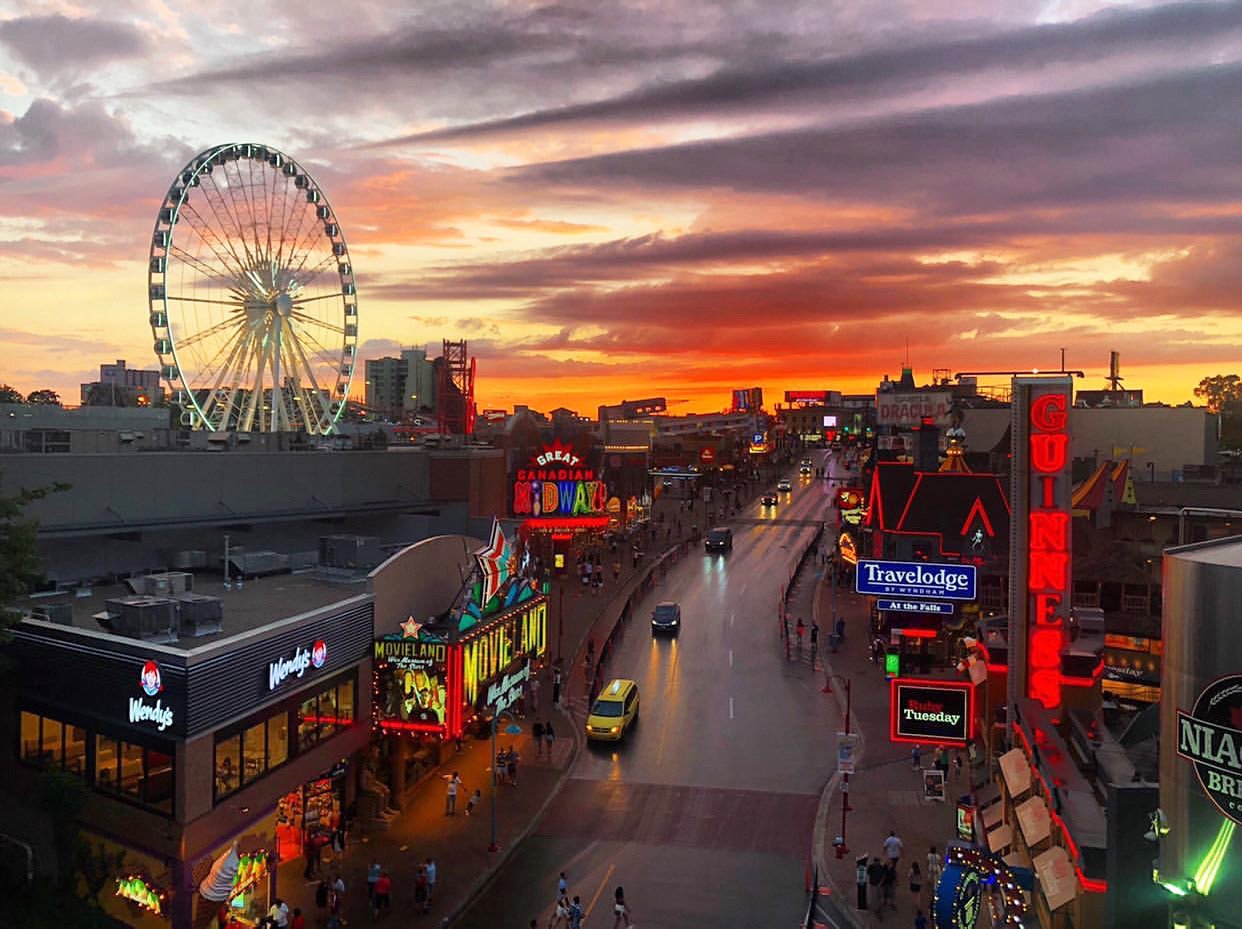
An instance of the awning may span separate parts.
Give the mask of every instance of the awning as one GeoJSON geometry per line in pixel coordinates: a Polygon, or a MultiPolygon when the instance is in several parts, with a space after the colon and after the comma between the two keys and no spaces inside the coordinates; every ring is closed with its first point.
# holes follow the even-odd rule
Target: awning
{"type": "Polygon", "coordinates": [[[200,894],[209,901],[222,902],[230,899],[240,862],[237,844],[233,843],[231,847],[214,862],[210,870],[199,886],[200,894]]]}
{"type": "Polygon", "coordinates": [[[982,821],[985,828],[990,829],[994,828],[1003,818],[1003,804],[995,803],[984,808],[982,812],[982,821]]]}
{"type": "Polygon", "coordinates": [[[1047,807],[1042,797],[1038,796],[1033,796],[1019,805],[1016,809],[1016,816],[1027,845],[1032,848],[1050,835],[1051,821],[1047,807]]]}
{"type": "Polygon", "coordinates": [[[1012,845],[1013,843],[1013,834],[1012,827],[1007,824],[1003,824],[995,829],[987,833],[987,840],[989,851],[998,852],[1012,845]]]}
{"type": "Polygon", "coordinates": [[[1029,789],[1031,785],[1031,776],[1030,765],[1024,752],[1018,748],[1014,748],[999,757],[999,763],[1002,774],[1011,797],[1017,797],[1029,789]]]}
{"type": "Polygon", "coordinates": [[[1065,850],[1059,846],[1054,846],[1034,858],[1033,865],[1040,887],[1050,910],[1054,911],[1075,898],[1079,892],[1079,884],[1073,867],[1065,850]]]}

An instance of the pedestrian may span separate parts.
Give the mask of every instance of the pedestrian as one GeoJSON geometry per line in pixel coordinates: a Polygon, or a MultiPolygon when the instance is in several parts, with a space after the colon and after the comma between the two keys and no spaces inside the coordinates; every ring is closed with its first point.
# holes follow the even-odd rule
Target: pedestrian
{"type": "Polygon", "coordinates": [[[552,697],[554,705],[559,705],[560,701],[562,684],[562,670],[558,667],[553,669],[553,686],[552,697]]]}
{"type": "Polygon", "coordinates": [[[510,783],[515,787],[518,783],[518,767],[519,757],[514,747],[510,745],[507,757],[507,769],[510,783]]]}
{"type": "Polygon", "coordinates": [[[629,929],[632,925],[632,914],[625,900],[623,888],[619,884],[615,891],[614,915],[615,913],[614,929],[629,929]]]}
{"type": "Polygon", "coordinates": [[[900,858],[903,848],[903,843],[895,831],[890,831],[889,836],[884,840],[883,845],[887,859],[891,868],[895,868],[900,858]]]}
{"type": "Polygon", "coordinates": [[[857,910],[867,910],[868,856],[864,855],[856,859],[857,910]]]}
{"type": "Polygon", "coordinates": [[[330,908],[334,913],[341,914],[346,887],[341,875],[338,871],[331,886],[330,899],[330,908]]]}
{"type": "Polygon", "coordinates": [[[344,854],[346,846],[346,831],[343,816],[337,820],[336,824],[331,833],[331,843],[334,855],[338,859],[344,854]]]}
{"type": "Polygon", "coordinates": [[[465,814],[468,816],[472,815],[478,804],[481,800],[481,789],[475,789],[468,799],[465,814]]]}
{"type": "Polygon", "coordinates": [[[798,651],[801,655],[803,637],[805,630],[805,626],[801,617],[798,617],[795,628],[798,651]]]}
{"type": "Polygon", "coordinates": [[[456,800],[459,788],[462,782],[458,771],[453,771],[448,780],[446,791],[446,802],[445,815],[450,816],[455,815],[456,800]]]}
{"type": "Polygon", "coordinates": [[[867,868],[867,878],[878,907],[880,900],[880,886],[882,883],[885,870],[886,870],[879,857],[872,857],[867,868]]]}
{"type": "Polygon", "coordinates": [[[321,918],[328,907],[329,899],[329,885],[326,879],[321,878],[316,887],[315,898],[316,905],[320,912],[321,918]]]}
{"type": "Polygon", "coordinates": [[[619,576],[621,572],[621,562],[618,560],[614,560],[612,565],[614,578],[614,583],[619,582],[619,576]]]}
{"type": "Polygon", "coordinates": [[[531,680],[529,689],[531,698],[531,705],[532,711],[538,711],[539,705],[539,694],[541,687],[541,682],[538,676],[534,676],[531,680]]]}
{"type": "Polygon", "coordinates": [[[424,866],[420,864],[417,868],[415,878],[415,904],[418,909],[425,913],[429,910],[427,876],[424,866]]]}
{"type": "Polygon", "coordinates": [[[941,749],[936,766],[941,772],[946,782],[948,780],[949,760],[948,751],[941,749]]]}
{"type": "Polygon", "coordinates": [[[287,929],[288,923],[289,910],[287,905],[281,898],[277,898],[273,903],[268,913],[268,920],[273,929],[287,929]]]}
{"type": "Polygon", "coordinates": [[[927,879],[933,893],[939,881],[943,866],[943,857],[938,851],[936,846],[931,846],[927,855],[927,879]]]}
{"type": "Polygon", "coordinates": [[[305,918],[300,908],[295,907],[292,912],[292,915],[289,922],[289,929],[306,929],[306,923],[305,918]]]}
{"type": "Polygon", "coordinates": [[[322,871],[321,854],[322,846],[317,835],[309,835],[304,844],[304,854],[306,862],[304,873],[304,877],[308,880],[322,871]]]}
{"type": "Polygon", "coordinates": [[[941,760],[943,756],[943,748],[940,746],[936,746],[933,755],[933,760],[932,764],[935,769],[939,770],[941,765],[941,760]]]}
{"type": "Polygon", "coordinates": [[[916,860],[911,866],[909,876],[909,883],[910,891],[916,903],[920,902],[921,898],[923,880],[919,864],[916,860]]]}
{"type": "Polygon", "coordinates": [[[921,767],[921,746],[916,743],[911,750],[912,770],[918,771],[921,767]]]}
{"type": "Polygon", "coordinates": [[[920,908],[916,912],[914,919],[914,929],[928,929],[928,920],[926,916],[920,908]]]}
{"type": "Polygon", "coordinates": [[[835,625],[835,632],[839,640],[843,642],[845,635],[845,621],[843,617],[838,616],[835,625]]]}
{"type": "Polygon", "coordinates": [[[557,895],[558,897],[566,895],[568,887],[566,872],[561,871],[557,883],[557,895]]]}
{"type": "Polygon", "coordinates": [[[955,778],[959,777],[962,773],[963,763],[961,753],[960,751],[955,751],[953,759],[954,773],[955,778]]]}
{"type": "Polygon", "coordinates": [[[390,908],[392,881],[387,872],[382,872],[375,885],[373,904],[373,916],[377,919],[386,914],[390,908]]]}
{"type": "Polygon", "coordinates": [[[563,893],[558,895],[555,903],[553,912],[549,922],[549,929],[554,929],[554,927],[567,927],[569,923],[569,900],[563,893]]]}
{"type": "Polygon", "coordinates": [[[575,894],[569,908],[569,925],[570,929],[582,929],[582,920],[584,917],[584,911],[579,896],[575,894]]]}
{"type": "Polygon", "coordinates": [[[543,749],[543,742],[544,728],[543,724],[539,722],[535,722],[532,727],[532,734],[536,747],[536,753],[537,757],[541,756],[543,749]]]}
{"type": "Polygon", "coordinates": [[[552,722],[549,720],[545,723],[544,730],[544,737],[546,741],[547,757],[551,758],[555,735],[552,722]]]}
{"type": "Polygon", "coordinates": [[[429,906],[434,898],[438,871],[436,863],[433,858],[428,857],[425,862],[424,870],[427,878],[427,900],[429,906]]]}
{"type": "Polygon", "coordinates": [[[495,757],[494,774],[494,779],[502,783],[507,783],[508,777],[508,755],[506,750],[502,748],[495,757]]]}
{"type": "Polygon", "coordinates": [[[816,653],[819,635],[819,628],[817,623],[813,619],[810,629],[810,636],[809,640],[812,654],[816,653]]]}
{"type": "Polygon", "coordinates": [[[887,905],[896,911],[896,864],[894,861],[889,867],[884,868],[881,883],[881,900],[880,909],[887,905]]]}
{"type": "Polygon", "coordinates": [[[368,900],[374,905],[375,888],[383,871],[382,867],[377,861],[373,861],[368,868],[367,874],[368,894],[368,900]]]}

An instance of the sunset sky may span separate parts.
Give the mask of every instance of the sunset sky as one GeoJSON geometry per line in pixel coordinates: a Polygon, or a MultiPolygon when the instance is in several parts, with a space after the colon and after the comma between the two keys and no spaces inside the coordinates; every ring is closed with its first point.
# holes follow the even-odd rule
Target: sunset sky
{"type": "Polygon", "coordinates": [[[771,404],[785,388],[869,390],[908,359],[917,371],[1057,367],[1060,349],[1101,388],[1110,350],[1120,350],[1126,383],[1155,399],[1182,403],[1203,375],[1242,371],[1242,3],[1114,4],[1082,0],[908,0],[904,2],[420,2],[110,1],[0,0],[0,379],[24,391],[51,386],[76,403],[77,386],[114,358],[154,368],[146,298],[146,260],[156,209],[175,175],[194,153],[222,141],[256,141],[280,148],[307,166],[326,192],[348,238],[358,282],[362,358],[461,337],[479,359],[479,407],[567,406],[591,413],[597,403],[664,394],[676,413],[725,406],[730,388],[762,385],[771,404]]]}

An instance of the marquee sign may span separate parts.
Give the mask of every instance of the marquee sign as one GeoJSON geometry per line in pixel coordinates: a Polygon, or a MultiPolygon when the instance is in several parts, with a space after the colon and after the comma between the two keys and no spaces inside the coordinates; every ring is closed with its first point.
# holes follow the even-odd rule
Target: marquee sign
{"type": "Polygon", "coordinates": [[[977,569],[974,565],[864,560],[859,560],[856,574],[856,591],[863,595],[958,600],[976,600],[977,569]]]}
{"type": "Polygon", "coordinates": [[[464,700],[469,705],[478,706],[483,685],[500,677],[518,660],[541,657],[546,652],[547,616],[547,601],[540,599],[481,628],[478,632],[462,640],[464,700]]]}
{"type": "Polygon", "coordinates": [[[595,516],[605,513],[608,496],[606,485],[595,472],[572,448],[557,441],[545,447],[528,462],[527,466],[517,469],[513,483],[513,498],[512,511],[515,516],[537,518],[595,516]]]}
{"type": "Polygon", "coordinates": [[[890,740],[898,742],[964,747],[973,737],[974,703],[974,689],[972,684],[964,681],[894,678],[890,684],[890,740]]]}
{"type": "Polygon", "coordinates": [[[1028,421],[1029,490],[1028,495],[1027,616],[1028,620],[1027,695],[1051,710],[1061,704],[1061,655],[1070,600],[1070,502],[1071,490],[1067,426],[1070,403],[1068,389],[1054,384],[1032,384],[1030,390],[1028,421]]]}
{"type": "Polygon", "coordinates": [[[1242,825],[1242,673],[1220,678],[1207,686],[1197,697],[1191,714],[1177,709],[1177,751],[1180,756],[1192,762],[1201,787],[1211,802],[1230,820],[1242,825]]]}

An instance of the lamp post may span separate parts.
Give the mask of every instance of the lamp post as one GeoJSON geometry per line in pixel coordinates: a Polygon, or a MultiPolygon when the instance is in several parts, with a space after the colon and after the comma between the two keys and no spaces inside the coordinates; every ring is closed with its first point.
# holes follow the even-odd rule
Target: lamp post
{"type": "Polygon", "coordinates": [[[517,735],[521,733],[521,729],[517,724],[513,715],[506,710],[493,711],[491,723],[491,762],[492,774],[491,797],[491,841],[488,848],[489,852],[495,852],[499,850],[497,839],[496,789],[497,783],[496,755],[496,745],[497,725],[501,717],[507,717],[510,721],[504,732],[509,735],[517,735]]]}
{"type": "MultiPolygon", "coordinates": [[[[848,852],[848,847],[846,843],[846,830],[847,814],[851,808],[849,804],[849,773],[843,773],[842,779],[841,827],[839,844],[834,842],[837,859],[843,858],[848,852]]],[[[846,701],[844,725],[844,732],[848,737],[851,733],[850,721],[852,702],[852,693],[851,682],[849,678],[839,674],[828,674],[822,692],[830,694],[834,692],[832,688],[832,682],[834,678],[843,681],[845,686],[846,701]]]]}

